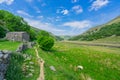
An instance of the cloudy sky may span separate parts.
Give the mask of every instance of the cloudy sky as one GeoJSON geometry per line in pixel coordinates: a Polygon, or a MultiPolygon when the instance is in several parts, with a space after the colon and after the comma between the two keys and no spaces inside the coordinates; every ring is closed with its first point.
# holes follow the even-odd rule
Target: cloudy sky
{"type": "Polygon", "coordinates": [[[27,21],[29,25],[51,32],[56,35],[75,35],[80,34],[92,27],[96,26],[97,25],[103,24],[107,22],[120,15],[120,0],[0,0],[0,9],[9,10],[7,11],[14,13],[12,14],[18,15],[22,17],[27,21]]]}

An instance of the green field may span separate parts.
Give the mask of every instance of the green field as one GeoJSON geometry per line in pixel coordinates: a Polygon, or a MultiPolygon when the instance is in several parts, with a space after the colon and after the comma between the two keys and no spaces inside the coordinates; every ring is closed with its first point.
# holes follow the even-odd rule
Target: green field
{"type": "Polygon", "coordinates": [[[8,41],[0,41],[0,50],[8,50],[15,51],[20,44],[20,42],[16,42],[8,41]]]}
{"type": "MultiPolygon", "coordinates": [[[[45,61],[45,80],[120,80],[120,49],[118,48],[112,48],[96,46],[86,46],[68,43],[62,42],[57,42],[51,51],[44,51],[40,49],[39,50],[39,54],[45,61]],[[49,66],[54,66],[56,70],[57,71],[54,71],[50,70],[49,66]],[[83,70],[78,69],[78,68],[76,67],[80,65],[83,66],[83,70]]],[[[7,80],[36,80],[39,74],[39,65],[37,62],[37,61],[34,49],[27,49],[29,50],[25,50],[22,54],[15,54],[17,53],[12,54],[12,57],[10,61],[11,63],[8,68],[6,76],[7,78],[7,80]],[[31,59],[26,61],[25,62],[25,58],[21,55],[25,54],[29,56],[30,57],[31,55],[31,59]],[[29,71],[31,70],[30,66],[34,66],[33,67],[34,72],[29,71]],[[32,73],[33,73],[33,75],[29,77],[26,76],[31,73],[32,73]],[[30,67],[24,69],[24,65],[30,67]],[[32,62],[35,64],[30,64],[30,62],[32,62]]],[[[4,44],[4,46],[0,46],[0,49],[16,50],[17,46],[21,43],[5,41],[4,42],[0,42],[0,44],[4,44]],[[10,45],[7,44],[11,44],[11,45],[10,45]],[[12,45],[12,49],[11,46],[12,45]]]]}
{"type": "Polygon", "coordinates": [[[100,42],[105,43],[114,43],[118,44],[119,43],[120,45],[120,36],[113,36],[104,38],[96,40],[92,41],[94,42],[97,42],[102,43],[100,42]]]}
{"type": "Polygon", "coordinates": [[[45,61],[45,75],[46,80],[89,80],[90,77],[93,80],[120,80],[120,49],[114,48],[101,47],[91,46],[84,46],[73,44],[63,43],[59,42],[57,43],[56,43],[52,51],[50,52],[45,52],[41,50],[39,50],[40,55],[45,61]],[[56,72],[50,70],[49,66],[54,66],[56,68],[56,72]],[[77,66],[80,65],[84,67],[84,69],[82,70],[77,69],[77,66]]]}

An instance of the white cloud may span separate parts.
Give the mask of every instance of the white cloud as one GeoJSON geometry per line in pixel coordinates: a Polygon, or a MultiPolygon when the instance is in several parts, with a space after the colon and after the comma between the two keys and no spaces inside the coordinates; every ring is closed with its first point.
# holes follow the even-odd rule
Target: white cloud
{"type": "Polygon", "coordinates": [[[50,23],[45,23],[38,20],[28,19],[29,18],[24,18],[26,22],[27,20],[28,24],[34,27],[44,30],[51,32],[55,34],[57,34],[65,32],[65,30],[58,29],[54,27],[55,26],[50,23]]]}
{"type": "Polygon", "coordinates": [[[105,6],[109,3],[109,0],[95,0],[92,4],[90,8],[90,12],[91,10],[95,10],[95,11],[105,6]]]}
{"type": "Polygon", "coordinates": [[[10,5],[15,1],[13,0],[0,0],[0,4],[5,3],[8,5],[10,5]]]}
{"type": "Polygon", "coordinates": [[[65,26],[71,27],[75,29],[79,29],[90,28],[92,24],[92,22],[88,20],[82,20],[84,21],[79,21],[67,22],[62,25],[65,26]]]}
{"type": "Polygon", "coordinates": [[[80,0],[72,0],[72,3],[75,3],[79,1],[80,0]]]}
{"type": "Polygon", "coordinates": [[[66,9],[65,9],[60,12],[64,15],[66,15],[70,12],[66,9]]]}
{"type": "Polygon", "coordinates": [[[72,9],[74,11],[78,14],[83,12],[83,10],[81,6],[79,5],[75,5],[77,6],[73,6],[72,9]]]}
{"type": "Polygon", "coordinates": [[[21,10],[18,10],[17,13],[21,15],[29,17],[34,17],[29,14],[21,10]]]}

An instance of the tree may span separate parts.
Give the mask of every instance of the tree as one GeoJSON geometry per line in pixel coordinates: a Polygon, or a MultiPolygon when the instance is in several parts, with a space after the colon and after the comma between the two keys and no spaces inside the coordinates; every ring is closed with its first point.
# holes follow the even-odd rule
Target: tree
{"type": "Polygon", "coordinates": [[[49,51],[47,50],[49,50],[53,47],[54,43],[54,37],[53,39],[52,34],[51,36],[48,32],[44,31],[40,31],[39,35],[37,37],[37,41],[41,49],[49,51]]]}

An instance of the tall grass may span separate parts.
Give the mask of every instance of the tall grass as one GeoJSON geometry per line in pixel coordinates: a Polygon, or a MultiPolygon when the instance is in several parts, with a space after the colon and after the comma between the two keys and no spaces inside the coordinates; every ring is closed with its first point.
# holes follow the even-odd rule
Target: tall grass
{"type": "Polygon", "coordinates": [[[87,46],[83,46],[74,44],[66,43],[56,43],[52,51],[46,52],[39,49],[39,54],[45,61],[45,75],[46,80],[91,80],[120,80],[119,74],[120,76],[120,64],[119,66],[120,60],[120,51],[119,49],[111,48],[101,47],[87,46]],[[53,66],[57,69],[56,70],[55,72],[53,71],[48,67],[53,66]],[[78,69],[77,66],[79,65],[83,66],[84,69],[82,70],[78,69]]]}

